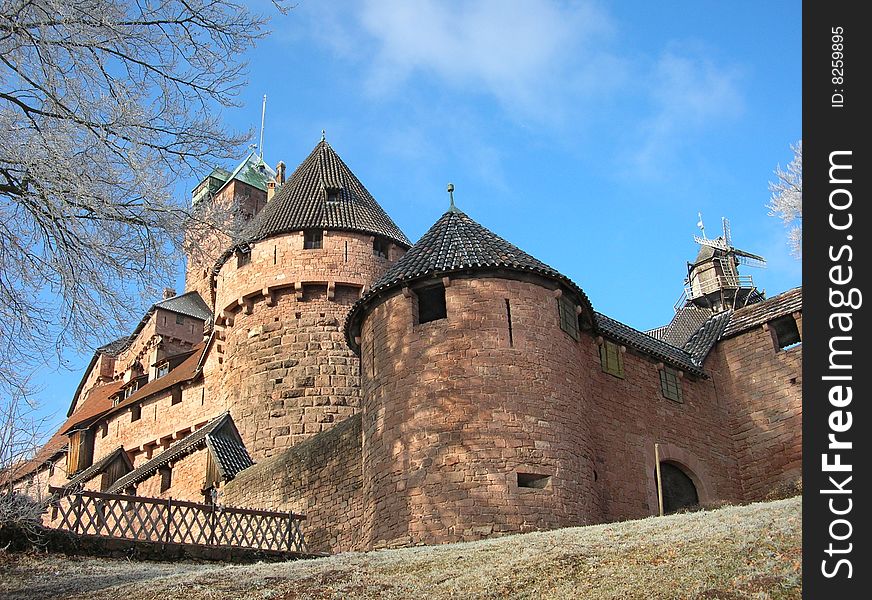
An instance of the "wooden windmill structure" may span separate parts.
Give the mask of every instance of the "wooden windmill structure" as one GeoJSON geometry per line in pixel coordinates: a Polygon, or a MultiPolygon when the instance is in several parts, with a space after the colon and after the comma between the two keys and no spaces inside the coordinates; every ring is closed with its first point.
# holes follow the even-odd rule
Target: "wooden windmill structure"
{"type": "Polygon", "coordinates": [[[722,217],[723,234],[714,239],[710,239],[706,236],[701,214],[698,224],[703,234],[694,237],[694,241],[701,246],[695,261],[688,264],[688,275],[685,281],[685,296],[687,304],[719,311],[734,309],[762,300],[764,296],[755,286],[752,276],[739,274],[738,265],[761,268],[765,268],[766,262],[763,257],[735,248],[732,244],[729,220],[722,217]]]}

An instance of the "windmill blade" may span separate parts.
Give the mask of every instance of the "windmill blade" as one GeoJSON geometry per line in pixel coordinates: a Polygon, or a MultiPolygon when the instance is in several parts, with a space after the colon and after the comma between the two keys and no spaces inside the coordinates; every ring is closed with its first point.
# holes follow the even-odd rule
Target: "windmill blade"
{"type": "Polygon", "coordinates": [[[722,217],[723,238],[727,246],[732,246],[731,233],[730,222],[726,217],[722,217]]]}
{"type": "Polygon", "coordinates": [[[720,239],[708,239],[703,237],[697,236],[692,237],[696,243],[703,246],[706,246],[726,251],[730,248],[720,239]]]}
{"type": "Polygon", "coordinates": [[[766,260],[761,256],[750,253],[737,249],[733,249],[732,252],[737,258],[738,262],[743,265],[751,267],[764,268],[766,267],[766,260]]]}

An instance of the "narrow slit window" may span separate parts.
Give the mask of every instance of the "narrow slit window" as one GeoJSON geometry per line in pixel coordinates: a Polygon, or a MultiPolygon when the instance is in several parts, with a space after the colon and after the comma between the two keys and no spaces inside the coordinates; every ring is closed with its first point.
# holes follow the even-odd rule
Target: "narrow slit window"
{"type": "Polygon", "coordinates": [[[660,379],[662,395],[666,398],[678,402],[683,402],[681,382],[681,377],[679,371],[665,365],[660,371],[660,379]]]}
{"type": "Polygon", "coordinates": [[[550,482],[551,477],[545,474],[525,473],[517,472],[517,484],[519,488],[524,488],[543,489],[547,487],[550,482]]]}
{"type": "Polygon", "coordinates": [[[509,346],[513,348],[513,327],[510,301],[507,297],[505,300],[507,320],[508,330],[508,336],[509,346]]]}
{"type": "Polygon", "coordinates": [[[306,230],[304,233],[304,249],[321,249],[323,245],[323,230],[306,230]]]}
{"type": "Polygon", "coordinates": [[[421,324],[447,317],[447,311],[445,295],[445,287],[441,284],[422,288],[415,291],[418,302],[418,323],[421,324]]]}

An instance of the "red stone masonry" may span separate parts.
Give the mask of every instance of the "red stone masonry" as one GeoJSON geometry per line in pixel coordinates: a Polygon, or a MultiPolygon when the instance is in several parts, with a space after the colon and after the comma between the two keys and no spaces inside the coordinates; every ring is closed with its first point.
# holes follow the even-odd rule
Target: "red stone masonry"
{"type": "Polygon", "coordinates": [[[279,453],[240,473],[221,490],[219,501],[227,505],[295,512],[307,515],[302,525],[305,538],[311,552],[338,552],[367,549],[360,532],[360,523],[362,514],[361,422],[360,415],[356,415],[327,431],[279,453]]]}
{"type": "MultiPolygon", "coordinates": [[[[729,410],[730,429],[734,435],[734,448],[741,485],[741,498],[746,501],[760,501],[777,485],[800,478],[802,459],[802,344],[785,350],[778,348],[771,329],[764,325],[758,325],[740,334],[721,341],[705,362],[706,369],[712,373],[713,379],[729,410]]],[[[794,313],[799,332],[802,333],[802,313],[794,313]]]]}
{"type": "Polygon", "coordinates": [[[238,266],[236,256],[224,263],[217,280],[219,338],[209,358],[206,394],[231,411],[234,421],[253,458],[260,459],[298,443],[357,412],[359,404],[359,361],[346,345],[341,328],[348,311],[366,287],[383,274],[404,250],[392,243],[387,259],[373,254],[373,236],[351,232],[325,231],[321,249],[304,249],[302,231],[272,237],[254,244],[250,262],[238,266]]]}
{"type": "Polygon", "coordinates": [[[594,467],[588,419],[588,383],[572,366],[581,360],[580,344],[559,328],[557,302],[553,290],[534,283],[493,278],[452,279],[446,290],[447,318],[415,325],[416,297],[397,292],[367,313],[362,328],[363,418],[363,531],[367,547],[473,540],[496,534],[592,523],[602,519],[594,489],[594,467]],[[551,477],[542,489],[518,487],[518,474],[551,477]],[[506,300],[510,300],[513,334],[510,344],[506,300]]]}

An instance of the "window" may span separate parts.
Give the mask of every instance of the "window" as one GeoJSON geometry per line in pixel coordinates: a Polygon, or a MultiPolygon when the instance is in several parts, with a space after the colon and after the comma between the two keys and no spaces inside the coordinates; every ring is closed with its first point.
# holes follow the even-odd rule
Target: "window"
{"type": "Polygon", "coordinates": [[[323,230],[306,230],[304,233],[304,249],[321,249],[323,244],[323,230]]]}
{"type": "Polygon", "coordinates": [[[245,252],[239,251],[241,252],[237,252],[237,269],[248,264],[251,262],[251,251],[245,252]]]}
{"type": "Polygon", "coordinates": [[[603,371],[619,378],[624,378],[624,372],[622,354],[620,346],[612,341],[604,340],[599,348],[602,368],[603,371]]]}
{"type": "Polygon", "coordinates": [[[375,238],[373,241],[373,254],[378,257],[387,258],[388,254],[388,243],[384,240],[380,238],[375,238]]]}
{"type": "Polygon", "coordinates": [[[160,378],[168,374],[170,369],[169,368],[169,362],[164,362],[158,366],[157,371],[156,378],[160,378]]]}
{"type": "Polygon", "coordinates": [[[561,329],[568,334],[575,340],[579,340],[579,335],[578,318],[574,303],[566,295],[562,295],[557,299],[559,315],[561,329]]]}
{"type": "Polygon", "coordinates": [[[772,321],[768,324],[774,339],[776,350],[780,350],[790,348],[802,342],[795,318],[791,315],[786,315],[772,321]]]}
{"type": "Polygon", "coordinates": [[[100,430],[101,434],[101,438],[105,438],[108,434],[108,421],[105,422],[101,424],[100,430]]]}
{"type": "Polygon", "coordinates": [[[125,399],[130,397],[138,388],[138,382],[133,382],[132,384],[128,385],[129,386],[124,389],[124,397],[125,399]]]}
{"type": "Polygon", "coordinates": [[[141,417],[141,405],[137,404],[137,405],[131,407],[131,422],[138,421],[141,417]]]}
{"type": "Polygon", "coordinates": [[[415,290],[418,302],[418,323],[421,324],[447,317],[447,312],[445,294],[445,287],[441,283],[439,284],[415,290]]]}
{"type": "Polygon", "coordinates": [[[171,405],[179,404],[182,400],[182,391],[180,386],[174,386],[172,389],[171,405]]]}
{"type": "Polygon", "coordinates": [[[519,472],[517,475],[517,484],[519,488],[526,488],[543,489],[550,483],[550,476],[542,474],[524,473],[519,472]]]}
{"type": "Polygon", "coordinates": [[[184,324],[184,316],[180,314],[177,313],[176,316],[176,324],[184,324]]]}
{"type": "Polygon", "coordinates": [[[660,379],[662,395],[666,398],[678,402],[683,402],[681,384],[681,377],[678,371],[665,365],[660,371],[660,379]]]}
{"type": "Polygon", "coordinates": [[[328,188],[326,191],[326,198],[328,203],[332,203],[339,202],[340,198],[340,190],[337,188],[328,188]]]}
{"type": "Polygon", "coordinates": [[[172,468],[168,466],[164,466],[159,469],[160,479],[160,492],[162,493],[166,491],[171,487],[172,483],[172,468]]]}

